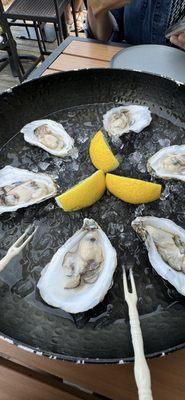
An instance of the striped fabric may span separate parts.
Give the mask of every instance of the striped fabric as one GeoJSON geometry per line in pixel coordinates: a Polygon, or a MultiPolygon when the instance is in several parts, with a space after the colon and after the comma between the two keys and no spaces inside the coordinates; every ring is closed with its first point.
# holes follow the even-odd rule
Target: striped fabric
{"type": "Polygon", "coordinates": [[[171,0],[171,5],[169,14],[168,27],[171,27],[174,23],[178,22],[181,18],[185,16],[185,0],[171,0]]]}

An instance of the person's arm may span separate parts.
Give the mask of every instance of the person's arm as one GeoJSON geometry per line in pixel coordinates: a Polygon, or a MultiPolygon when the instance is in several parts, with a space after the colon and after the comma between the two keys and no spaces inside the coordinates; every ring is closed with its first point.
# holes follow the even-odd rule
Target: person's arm
{"type": "Polygon", "coordinates": [[[98,40],[107,41],[110,37],[113,30],[113,23],[112,18],[110,14],[110,12],[103,12],[99,14],[95,17],[92,11],[91,7],[88,7],[88,20],[91,30],[93,34],[98,40]]]}
{"type": "Polygon", "coordinates": [[[175,45],[181,48],[185,49],[185,32],[182,33],[178,35],[172,35],[170,38],[170,42],[175,45]]]}
{"type": "Polygon", "coordinates": [[[92,32],[95,37],[100,40],[107,41],[110,37],[113,30],[114,20],[113,16],[110,12],[110,10],[123,7],[124,5],[128,4],[132,1],[130,0],[88,0],[87,5],[88,3],[88,21],[92,32]]]}

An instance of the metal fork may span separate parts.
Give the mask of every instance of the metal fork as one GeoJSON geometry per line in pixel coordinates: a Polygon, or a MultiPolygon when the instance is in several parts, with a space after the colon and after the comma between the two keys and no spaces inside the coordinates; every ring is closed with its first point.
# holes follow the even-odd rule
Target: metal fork
{"type": "Polygon", "coordinates": [[[133,274],[132,269],[129,270],[131,285],[132,292],[129,292],[128,287],[126,273],[124,266],[123,268],[123,282],[125,297],[128,306],[130,323],[131,332],[132,340],[134,351],[135,358],[134,369],[135,378],[138,390],[138,395],[140,400],[151,400],[153,399],[152,395],[150,371],[145,357],[143,341],[138,312],[137,307],[137,299],[138,301],[135,283],[133,274]]]}
{"type": "Polygon", "coordinates": [[[35,225],[30,225],[26,230],[18,239],[8,250],[6,254],[0,261],[0,273],[12,259],[13,258],[21,251],[32,238],[36,231],[37,231],[38,227],[33,226],[35,225]],[[27,236],[31,229],[34,229],[32,233],[24,240],[25,237],[27,236]],[[22,241],[22,245],[21,243],[22,241]]]}

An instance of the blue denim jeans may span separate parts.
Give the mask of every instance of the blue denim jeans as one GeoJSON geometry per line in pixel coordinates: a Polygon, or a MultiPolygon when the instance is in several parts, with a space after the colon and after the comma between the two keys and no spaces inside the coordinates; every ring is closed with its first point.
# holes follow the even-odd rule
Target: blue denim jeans
{"type": "MultiPolygon", "coordinates": [[[[171,0],[134,0],[131,4],[122,8],[111,11],[114,17],[113,22],[113,32],[110,38],[111,41],[121,41],[126,40],[127,43],[132,44],[145,44],[149,43],[162,44],[166,44],[165,33],[167,28],[171,4],[171,0]]],[[[93,37],[92,33],[88,25],[86,32],[89,37],[93,37]]]]}
{"type": "Polygon", "coordinates": [[[171,0],[136,0],[130,5],[125,7],[124,12],[124,33],[125,39],[128,43],[133,44],[148,44],[146,43],[166,44],[165,33],[168,25],[168,21],[171,3],[171,0]]]}

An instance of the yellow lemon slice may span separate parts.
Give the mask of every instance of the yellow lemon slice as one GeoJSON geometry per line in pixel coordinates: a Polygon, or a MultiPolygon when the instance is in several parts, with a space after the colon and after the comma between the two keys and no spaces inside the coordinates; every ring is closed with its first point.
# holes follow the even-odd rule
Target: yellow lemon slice
{"type": "Polygon", "coordinates": [[[118,161],[112,152],[102,132],[98,131],[95,135],[91,141],[89,149],[89,153],[91,161],[96,168],[99,169],[103,170],[105,172],[111,171],[115,169],[119,166],[119,162],[118,161]]]}
{"type": "Polygon", "coordinates": [[[106,174],[106,186],[109,191],[114,195],[127,203],[136,204],[146,203],[154,201],[160,198],[161,191],[162,187],[160,184],[157,184],[136,179],[118,176],[111,174],[106,174]]]}
{"type": "Polygon", "coordinates": [[[90,176],[62,194],[56,197],[55,199],[58,205],[65,211],[73,211],[90,206],[96,202],[101,198],[104,193],[106,188],[105,181],[105,175],[103,171],[99,170],[90,176]]]}

